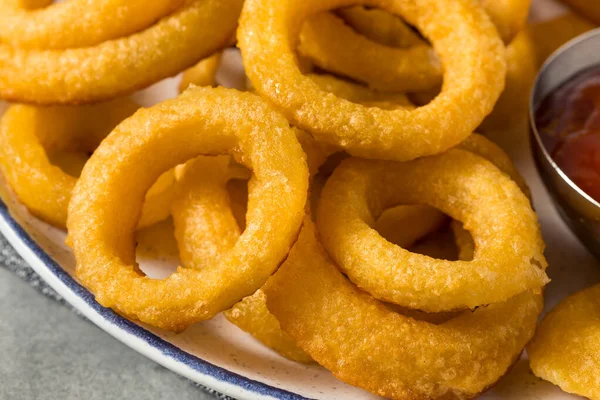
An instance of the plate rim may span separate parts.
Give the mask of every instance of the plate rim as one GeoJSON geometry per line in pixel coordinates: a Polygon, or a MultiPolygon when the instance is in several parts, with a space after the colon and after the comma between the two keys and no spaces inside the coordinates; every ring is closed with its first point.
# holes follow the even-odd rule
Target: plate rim
{"type": "Polygon", "coordinates": [[[0,232],[23,259],[41,278],[71,305],[98,327],[125,345],[166,368],[197,383],[236,399],[245,400],[311,400],[310,398],[254,380],[211,363],[201,358],[184,351],[142,327],[117,314],[111,309],[103,307],[95,300],[94,295],[69,274],[44,250],[38,244],[14,218],[5,202],[0,199],[0,232]]]}

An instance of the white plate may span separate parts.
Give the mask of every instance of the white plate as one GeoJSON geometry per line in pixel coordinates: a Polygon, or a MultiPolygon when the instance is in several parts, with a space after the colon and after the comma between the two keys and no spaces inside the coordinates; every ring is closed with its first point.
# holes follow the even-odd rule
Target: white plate
{"type": "MultiPolygon", "coordinates": [[[[135,350],[175,372],[203,385],[239,399],[317,399],[340,400],[377,399],[373,395],[342,383],[325,370],[317,366],[305,366],[288,361],[263,346],[250,336],[229,323],[221,315],[208,322],[196,324],[185,332],[177,335],[134,323],[99,305],[91,294],[73,278],[74,262],[72,255],[63,242],[64,233],[32,217],[5,186],[4,182],[0,182],[0,194],[5,203],[0,203],[0,231],[37,273],[71,304],[102,329],[135,350]]],[[[531,186],[548,248],[547,255],[550,265],[548,272],[553,281],[546,290],[546,307],[550,308],[566,295],[600,280],[600,265],[580,244],[568,230],[553,208],[532,163],[526,130],[524,125],[520,136],[498,134],[494,139],[509,152],[531,186]]],[[[529,370],[527,361],[524,357],[498,386],[480,397],[486,399],[573,399],[577,397],[563,393],[556,387],[533,377],[529,370]]],[[[136,96],[138,100],[147,105],[176,94],[176,79],[164,81],[136,96]]],[[[243,82],[238,55],[234,52],[228,52],[225,63],[227,68],[221,71],[220,81],[236,86],[243,82]]],[[[159,263],[140,262],[143,268],[153,274],[158,274],[166,264],[175,265],[176,258],[166,257],[159,263]]]]}

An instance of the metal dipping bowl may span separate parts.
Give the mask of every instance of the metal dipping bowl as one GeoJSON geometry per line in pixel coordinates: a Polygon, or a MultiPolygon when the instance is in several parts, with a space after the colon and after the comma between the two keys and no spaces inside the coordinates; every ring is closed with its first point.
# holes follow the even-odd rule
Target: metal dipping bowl
{"type": "Polygon", "coordinates": [[[532,149],[536,165],[541,176],[561,216],[571,229],[583,243],[596,257],[600,258],[600,204],[580,189],[556,164],[551,157],[550,150],[545,147],[544,142],[537,129],[535,121],[535,112],[546,97],[564,83],[578,73],[595,66],[600,66],[600,28],[577,37],[563,46],[552,55],[542,67],[532,90],[529,115],[532,139],[532,149]]]}

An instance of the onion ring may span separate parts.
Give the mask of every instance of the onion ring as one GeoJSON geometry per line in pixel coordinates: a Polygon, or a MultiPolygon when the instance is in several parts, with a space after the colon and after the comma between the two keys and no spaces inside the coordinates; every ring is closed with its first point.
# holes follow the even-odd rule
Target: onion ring
{"type": "Polygon", "coordinates": [[[324,74],[307,74],[322,90],[332,93],[338,97],[342,98],[355,103],[370,107],[378,107],[384,109],[392,110],[401,108],[408,109],[414,109],[414,106],[405,94],[397,93],[393,93],[377,92],[359,84],[350,82],[336,77],[332,75],[324,74]]]}
{"type": "MultiPolygon", "coordinates": [[[[119,99],[111,102],[92,106],[41,108],[23,105],[14,105],[7,110],[0,122],[0,166],[8,183],[22,203],[36,216],[58,227],[64,228],[66,223],[68,204],[79,173],[92,152],[110,131],[124,119],[131,115],[139,107],[129,99],[119,99]],[[61,160],[57,164],[65,164],[65,171],[53,164],[53,160],[61,160]]],[[[174,194],[173,188],[174,178],[172,172],[166,174],[158,180],[147,194],[139,226],[141,228],[151,225],[169,216],[170,203],[174,194]]]]}
{"type": "MultiPolygon", "coordinates": [[[[235,245],[241,234],[240,218],[235,218],[233,204],[239,201],[226,190],[226,183],[231,177],[228,158],[217,158],[201,157],[187,163],[179,179],[179,195],[173,203],[172,212],[180,256],[183,266],[196,269],[207,268],[214,264],[235,245]]],[[[281,330],[277,321],[267,310],[264,294],[259,290],[254,294],[246,298],[224,313],[225,317],[231,322],[283,356],[302,363],[312,363],[312,359],[296,346],[294,342],[281,330]]],[[[316,174],[319,167],[333,150],[318,144],[306,132],[297,130],[296,134],[306,154],[310,175],[316,174]]]]}
{"type": "Polygon", "coordinates": [[[344,21],[359,33],[376,42],[387,46],[399,48],[405,48],[426,43],[422,38],[398,17],[382,10],[373,8],[369,9],[361,6],[355,6],[337,10],[336,14],[340,16],[344,21]]]}
{"type": "Polygon", "coordinates": [[[500,302],[525,291],[543,286],[548,280],[544,271],[547,264],[543,255],[544,247],[536,216],[527,198],[510,178],[488,161],[467,151],[454,149],[438,156],[402,163],[350,159],[343,162],[335,171],[323,190],[318,209],[317,222],[323,243],[333,258],[353,282],[379,299],[428,312],[449,311],[500,302]],[[385,241],[373,228],[375,219],[387,208],[394,205],[424,203],[442,211],[465,224],[465,228],[472,233],[478,248],[472,262],[435,260],[413,253],[385,241]]]}
{"type": "Polygon", "coordinates": [[[349,77],[367,84],[372,88],[382,91],[401,92],[428,89],[439,86],[442,82],[442,66],[434,50],[424,43],[406,48],[393,48],[371,41],[366,37],[357,33],[340,18],[331,13],[326,12],[312,16],[304,23],[300,36],[298,51],[302,57],[306,58],[316,65],[325,70],[349,77]]]}
{"type": "Polygon", "coordinates": [[[24,6],[22,0],[0,0],[0,41],[14,47],[52,49],[60,49],[92,46],[102,42],[133,34],[150,26],[157,20],[171,13],[183,4],[184,0],[157,0],[149,2],[141,0],[72,0],[67,2],[52,4],[52,0],[45,1],[46,4],[34,4],[38,7],[32,9],[24,6]]]}
{"type": "Polygon", "coordinates": [[[119,125],[102,143],[86,165],[74,191],[70,204],[67,226],[76,260],[76,273],[80,281],[94,293],[99,303],[131,318],[165,329],[179,331],[193,323],[211,318],[259,289],[284,259],[296,237],[302,221],[308,186],[308,172],[303,152],[288,121],[255,95],[222,88],[191,88],[177,98],[147,109],[142,109],[119,125]],[[254,172],[249,184],[247,228],[231,250],[222,256],[217,264],[201,270],[181,268],[165,280],[152,280],[134,269],[133,231],[140,213],[144,193],[162,172],[197,156],[223,154],[231,151],[237,160],[254,172]]]}
{"type": "MultiPolygon", "coordinates": [[[[353,7],[336,11],[346,22],[350,19],[349,27],[341,19],[330,13],[323,13],[310,17],[305,23],[301,32],[298,50],[302,56],[321,68],[363,82],[376,89],[386,91],[416,91],[428,90],[440,87],[442,70],[435,52],[410,29],[402,20],[395,16],[378,9],[366,10],[362,7],[353,7]],[[392,41],[389,37],[397,39],[392,41]]],[[[510,43],[526,22],[531,0],[486,0],[481,2],[488,14],[496,25],[506,43],[510,43]]]]}
{"type": "Polygon", "coordinates": [[[538,292],[525,292],[505,302],[462,313],[457,317],[437,325],[413,319],[394,312],[386,306],[355,287],[340,273],[318,241],[312,221],[307,217],[298,239],[285,262],[263,289],[267,297],[267,305],[282,327],[309,355],[343,381],[370,391],[378,395],[398,399],[415,399],[470,398],[490,387],[502,377],[517,359],[522,349],[534,333],[537,318],[542,309],[542,295],[538,292]]]}
{"type": "Polygon", "coordinates": [[[500,35],[506,44],[510,44],[519,32],[523,29],[526,24],[531,4],[531,0],[479,0],[482,6],[496,27],[500,35]]]}
{"type": "Polygon", "coordinates": [[[219,50],[228,43],[236,26],[242,0],[221,1],[215,0],[193,0],[187,5],[139,33],[108,41],[90,47],[59,50],[46,50],[14,48],[0,43],[0,97],[7,100],[43,104],[66,104],[95,102],[126,94],[148,86],[164,78],[172,76],[219,50]],[[220,29],[206,29],[216,26],[220,29]]]}
{"type": "Polygon", "coordinates": [[[592,399],[600,399],[600,380],[598,373],[600,362],[598,358],[600,331],[598,323],[599,317],[600,285],[595,285],[570,296],[561,302],[542,320],[532,341],[527,348],[532,371],[537,376],[559,386],[562,390],[592,399]]]}
{"type": "Polygon", "coordinates": [[[340,146],[351,154],[362,157],[407,160],[438,153],[456,145],[470,134],[490,111],[503,88],[505,71],[504,49],[495,29],[482,9],[468,1],[426,0],[417,7],[410,7],[404,2],[372,0],[361,3],[381,7],[402,16],[415,25],[431,40],[445,67],[445,82],[442,92],[428,105],[412,110],[386,110],[354,104],[323,91],[308,77],[302,75],[295,60],[293,43],[302,23],[310,14],[350,5],[348,1],[340,0],[325,3],[314,1],[300,3],[289,0],[247,0],[244,5],[238,35],[238,40],[247,73],[257,91],[279,106],[293,124],[310,132],[316,140],[340,146]],[[435,18],[443,12],[444,18],[435,18]]]}

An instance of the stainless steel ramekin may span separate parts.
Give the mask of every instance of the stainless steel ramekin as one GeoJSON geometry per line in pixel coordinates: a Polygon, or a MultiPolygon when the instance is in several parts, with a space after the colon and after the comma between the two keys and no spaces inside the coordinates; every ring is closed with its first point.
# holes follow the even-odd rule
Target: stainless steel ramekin
{"type": "Polygon", "coordinates": [[[537,168],[560,214],[572,230],[590,251],[600,258],[600,204],[579,188],[554,162],[537,129],[535,121],[535,113],[542,102],[549,94],[578,73],[595,66],[600,66],[600,28],[577,37],[560,48],[548,59],[541,69],[533,88],[530,100],[530,111],[529,115],[532,139],[532,150],[537,168]]]}

